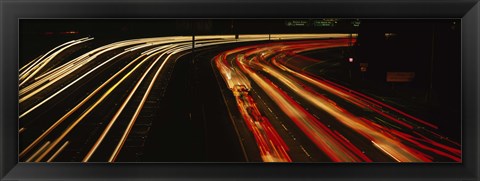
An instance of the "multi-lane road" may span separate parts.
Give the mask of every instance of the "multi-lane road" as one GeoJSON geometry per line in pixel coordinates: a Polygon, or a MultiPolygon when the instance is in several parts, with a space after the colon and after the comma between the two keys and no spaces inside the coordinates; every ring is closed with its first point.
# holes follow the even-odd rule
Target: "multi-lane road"
{"type": "Polygon", "coordinates": [[[338,84],[306,70],[306,66],[324,63],[322,61],[299,55],[303,52],[345,47],[355,41],[344,34],[331,34],[311,35],[242,35],[237,39],[233,36],[197,36],[192,51],[192,37],[165,37],[128,40],[93,48],[88,52],[70,59],[58,56],[71,48],[96,40],[88,37],[67,42],[29,62],[19,70],[19,160],[29,162],[72,161],[76,162],[155,161],[231,161],[298,162],[429,162],[436,161],[457,162],[461,160],[460,144],[436,133],[439,128],[429,120],[425,120],[351,88],[338,84]]]}

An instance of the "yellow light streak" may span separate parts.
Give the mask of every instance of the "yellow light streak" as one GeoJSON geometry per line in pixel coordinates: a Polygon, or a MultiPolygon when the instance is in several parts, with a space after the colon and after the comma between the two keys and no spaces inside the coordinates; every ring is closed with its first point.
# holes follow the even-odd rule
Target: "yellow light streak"
{"type": "Polygon", "coordinates": [[[69,141],[66,141],[53,155],[45,162],[51,162],[64,150],[69,143],[69,141]]]}

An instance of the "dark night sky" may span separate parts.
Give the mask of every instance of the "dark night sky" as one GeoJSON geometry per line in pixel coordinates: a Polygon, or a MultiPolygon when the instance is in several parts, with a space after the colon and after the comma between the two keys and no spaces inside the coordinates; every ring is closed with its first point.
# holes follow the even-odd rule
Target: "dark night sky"
{"type": "MultiPolygon", "coordinates": [[[[70,31],[73,30],[78,31],[84,34],[89,34],[93,36],[106,36],[110,35],[123,36],[129,36],[133,35],[140,36],[154,36],[177,35],[189,35],[193,32],[189,24],[195,23],[196,29],[196,33],[201,34],[230,34],[233,32],[244,34],[249,33],[289,33],[308,32],[312,33],[321,32],[348,32],[352,30],[341,25],[334,29],[328,28],[313,28],[313,26],[305,27],[289,27],[285,26],[285,20],[281,19],[252,19],[230,20],[226,19],[208,20],[192,20],[182,19],[178,20],[166,19],[75,19],[71,20],[67,19],[59,20],[21,20],[21,33],[26,34],[48,32],[70,31]]],[[[349,20],[344,20],[347,25],[349,20]]]]}

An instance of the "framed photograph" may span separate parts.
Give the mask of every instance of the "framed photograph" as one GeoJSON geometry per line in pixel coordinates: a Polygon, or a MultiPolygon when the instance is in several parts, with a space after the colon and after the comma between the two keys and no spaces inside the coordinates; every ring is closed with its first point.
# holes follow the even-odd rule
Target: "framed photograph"
{"type": "Polygon", "coordinates": [[[273,0],[259,1],[75,1],[1,1],[0,121],[1,137],[1,180],[14,180],[257,180],[479,180],[479,98],[479,40],[480,5],[477,0],[409,1],[329,1],[311,0],[298,2],[273,0]]]}

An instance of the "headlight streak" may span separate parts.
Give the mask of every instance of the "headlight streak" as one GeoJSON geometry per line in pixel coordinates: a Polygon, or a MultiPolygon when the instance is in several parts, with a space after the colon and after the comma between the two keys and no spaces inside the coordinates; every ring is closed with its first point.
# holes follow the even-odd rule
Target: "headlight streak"
{"type": "MultiPolygon", "coordinates": [[[[19,116],[20,119],[24,117],[26,115],[50,100],[57,95],[61,93],[85,77],[101,67],[105,65],[116,58],[121,56],[124,54],[128,53],[128,51],[125,51],[119,54],[118,54],[98,65],[71,82],[50,96],[26,111],[19,116]]],[[[99,55],[108,51],[130,45],[140,43],[136,41],[146,41],[146,40],[142,39],[138,39],[140,40],[135,41],[129,40],[131,41],[124,41],[104,46],[96,49],[83,55],[89,55],[93,53],[91,52],[98,52],[93,55],[89,56],[85,61],[89,61],[92,60],[99,55]],[[98,50],[103,50],[101,51],[98,50]]],[[[32,93],[22,98],[21,98],[19,102],[21,102],[33,96],[34,94],[32,93]]],[[[36,89],[38,90],[34,93],[38,93],[41,89],[36,89]]],[[[46,86],[44,86],[42,89],[46,88],[46,86]]],[[[165,38],[159,38],[160,40],[165,38]]],[[[152,39],[147,39],[147,40],[151,40],[152,39]]],[[[63,77],[66,76],[65,74],[63,77]]],[[[49,83],[50,84],[54,82],[49,83]]]]}
{"type": "MultiPolygon", "coordinates": [[[[94,153],[99,146],[103,141],[105,137],[108,133],[115,122],[120,115],[127,104],[136,92],[138,88],[148,74],[153,68],[157,63],[160,59],[158,57],[149,67],[143,74],[141,78],[139,79],[134,87],[126,99],[122,104],[108,124],[100,136],[94,144],[93,146],[87,154],[82,161],[83,162],[88,162],[88,161],[94,153]]],[[[160,53],[162,52],[157,52],[152,54],[145,58],[145,60],[147,60],[160,53]]],[[[174,46],[169,50],[174,49],[178,47],[174,46]]],[[[163,61],[168,61],[168,58],[163,61]]],[[[182,48],[179,49],[182,50],[182,48]]]]}
{"type": "Polygon", "coordinates": [[[20,77],[21,82],[19,83],[19,87],[20,87],[27,82],[39,72],[44,67],[49,63],[52,59],[63,51],[75,45],[88,41],[94,39],[92,38],[88,38],[86,39],[82,39],[78,41],[74,41],[74,42],[69,44],[53,53],[46,58],[44,59],[40,58],[38,61],[39,63],[32,68],[36,69],[31,73],[29,72],[33,70],[30,70],[26,71],[26,73],[21,76],[20,77]]]}
{"type": "Polygon", "coordinates": [[[54,140],[51,145],[49,145],[47,149],[36,159],[35,158],[35,162],[39,162],[40,161],[48,154],[49,154],[52,149],[62,140],[86,117],[89,113],[93,111],[93,109],[101,103],[124,81],[134,72],[144,63],[148,60],[146,59],[145,59],[138,64],[124,76],[115,84],[109,89],[92,105],[84,112],[83,112],[81,116],[80,116],[63,131],[61,135],[54,140]]]}
{"type": "Polygon", "coordinates": [[[30,162],[34,159],[38,157],[37,156],[45,150],[45,147],[46,149],[48,145],[49,146],[51,142],[49,141],[48,141],[43,144],[45,145],[43,145],[33,154],[26,160],[26,162],[30,162]]]}
{"type": "Polygon", "coordinates": [[[63,78],[63,76],[67,75],[71,73],[82,66],[88,62],[82,62],[80,61],[89,57],[82,57],[82,59],[77,59],[81,62],[77,64],[77,60],[71,64],[69,64],[58,69],[57,69],[53,72],[49,72],[38,77],[40,80],[35,80],[37,81],[19,90],[19,96],[20,98],[19,103],[21,103],[44,89],[57,81],[63,78]],[[29,96],[24,96],[25,94],[31,92],[29,91],[34,91],[27,95],[29,96]],[[43,86],[41,87],[39,89],[39,86],[43,86]],[[44,83],[49,83],[47,84],[44,83]]]}
{"type": "MultiPolygon", "coordinates": [[[[143,52],[139,57],[128,64],[89,95],[66,114],[52,125],[37,138],[19,154],[20,158],[24,156],[39,143],[57,127],[95,95],[105,86],[109,83],[122,72],[124,71],[140,58],[145,55],[149,55],[156,51],[163,51],[164,54],[169,53],[168,58],[181,50],[191,49],[191,37],[170,37],[168,38],[163,37],[159,38],[155,38],[130,40],[109,44],[91,51],[71,61],[57,67],[39,76],[35,77],[36,82],[23,89],[22,94],[34,89],[36,90],[20,99],[23,101],[42,91],[34,88],[40,86],[44,88],[49,86],[54,82],[62,80],[65,75],[74,72],[70,69],[78,68],[85,65],[89,62],[93,60],[98,56],[112,50],[135,44],[138,46],[133,46],[124,50],[124,52],[117,54],[91,69],[65,86],[36,105],[20,115],[19,118],[22,118],[26,115],[53,98],[89,74],[95,71],[100,67],[113,60],[127,53],[127,52],[136,51],[140,49],[159,44],[166,44],[168,45],[153,48],[143,52]],[[185,46],[178,46],[179,49],[171,51],[167,49],[173,46],[175,42],[184,42],[185,46]],[[140,41],[150,41],[153,43],[140,43],[140,41]],[[171,40],[169,41],[161,41],[159,40],[171,40]]],[[[50,144],[45,146],[42,150],[37,150],[37,155],[28,161],[35,161],[37,162],[43,160],[69,132],[73,130],[76,125],[90,112],[98,105],[100,101],[97,101],[75,121],[58,137],[50,144]],[[37,157],[40,152],[41,151],[41,155],[37,157]]],[[[210,46],[228,43],[240,42],[234,39],[228,40],[216,39],[218,40],[204,40],[212,37],[206,36],[204,37],[199,37],[197,41],[199,43],[196,47],[210,46]]],[[[59,154],[62,150],[58,150],[46,161],[50,161],[55,158],[57,153],[59,154]]],[[[100,100],[104,99],[113,89],[111,89],[101,97],[100,100]]],[[[249,40],[240,40],[243,41],[257,41],[254,39],[249,40]]],[[[124,137],[128,136],[127,132],[124,137]]],[[[64,149],[63,145],[60,149],[64,149]]],[[[132,73],[130,71],[127,75],[132,73]]],[[[117,83],[114,87],[119,85],[117,83]]],[[[23,127],[22,131],[26,129],[23,127]]]]}
{"type": "MultiPolygon", "coordinates": [[[[75,42],[78,40],[71,40],[73,41],[66,42],[52,49],[48,52],[35,59],[26,65],[20,70],[19,79],[19,80],[23,80],[24,79],[23,75],[28,72],[39,63],[43,61],[41,60],[44,58],[52,52],[53,52],[62,47],[75,42]],[[25,71],[21,71],[23,68],[24,70],[25,71]]],[[[78,39],[80,40],[84,39],[83,37],[82,39],[78,39]]]]}
{"type": "Polygon", "coordinates": [[[51,162],[68,146],[69,142],[69,141],[66,141],[53,155],[45,162],[51,162]]]}
{"type": "MultiPolygon", "coordinates": [[[[75,70],[81,67],[92,60],[97,57],[97,56],[110,51],[116,49],[122,48],[122,46],[127,46],[131,44],[121,44],[123,45],[115,46],[104,46],[104,48],[98,48],[77,58],[83,61],[85,63],[78,65],[76,60],[72,61],[68,63],[69,65],[73,66],[68,73],[72,73],[75,70]]],[[[44,77],[44,81],[49,81],[48,85],[44,85],[40,88],[36,88],[35,92],[29,94],[25,96],[20,99],[20,103],[36,94],[37,93],[46,88],[50,85],[54,83],[55,82],[49,79],[51,79],[55,77],[48,76],[50,77],[44,77]]],[[[95,70],[98,68],[103,66],[104,65],[117,57],[122,55],[128,53],[128,51],[125,51],[120,54],[118,54],[108,60],[102,64],[91,70],[95,70]]],[[[64,73],[60,73],[61,77],[56,78],[55,79],[55,80],[59,80],[67,76],[68,75],[66,72],[62,72],[64,73]]],[[[94,71],[90,71],[85,75],[79,78],[77,78],[77,81],[82,79],[83,77],[94,71]]],[[[22,89],[21,92],[23,93],[22,89]]]]}
{"type": "MultiPolygon", "coordinates": [[[[89,100],[94,96],[102,89],[113,80],[135,63],[140,59],[146,55],[141,55],[132,61],[120,70],[117,72],[101,85],[97,88],[79,103],[73,108],[58,120],[51,126],[45,131],[27,147],[19,154],[20,159],[21,158],[44,138],[59,125],[80,108],[89,100]]],[[[168,45],[160,46],[158,50],[166,49],[171,47],[174,46],[170,44],[168,45]]]]}
{"type": "Polygon", "coordinates": [[[28,68],[33,64],[37,62],[37,60],[38,60],[44,55],[41,55],[39,56],[34,59],[30,61],[22,67],[20,68],[18,72],[19,72],[19,79],[25,72],[24,70],[28,68]]]}
{"type": "MultiPolygon", "coordinates": [[[[86,59],[90,56],[86,55],[85,56],[81,56],[74,59],[69,62],[56,67],[57,68],[52,69],[47,72],[35,77],[34,79],[36,82],[34,83],[37,83],[37,81],[47,76],[54,74],[58,74],[59,70],[63,70],[67,68],[65,67],[70,67],[76,64],[81,63],[83,64],[87,62],[82,61],[86,59]]],[[[28,85],[31,86],[31,85],[32,84],[28,85]]],[[[51,79],[53,78],[48,78],[51,79]]],[[[24,87],[23,89],[25,89],[24,87]]]]}
{"type": "MultiPolygon", "coordinates": [[[[144,104],[148,97],[153,86],[155,81],[151,81],[148,87],[146,92],[142,98],[142,99],[134,114],[130,120],[128,125],[114,150],[109,159],[108,162],[113,162],[115,161],[123,146],[139,114],[142,109],[144,104]]],[[[161,71],[165,64],[172,54],[170,54],[164,61],[156,72],[154,76],[153,80],[156,80],[161,71]]],[[[156,62],[167,53],[165,52],[158,56],[158,58],[154,61],[156,62]]]]}
{"type": "Polygon", "coordinates": [[[44,138],[59,125],[64,121],[72,114],[76,111],[95,95],[104,87],[108,84],[119,75],[129,68],[132,65],[138,60],[144,56],[139,56],[111,77],[105,82],[96,89],[85,98],[73,108],[69,111],[52,125],[45,131],[36,139],[19,154],[20,159],[21,158],[44,138]]]}

